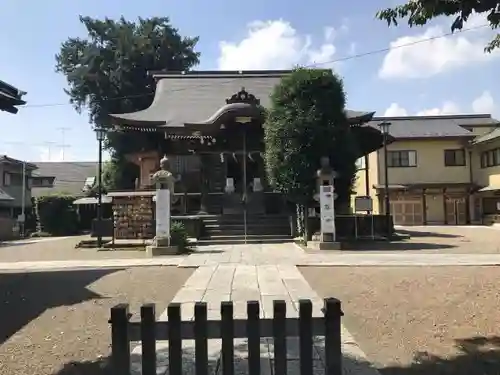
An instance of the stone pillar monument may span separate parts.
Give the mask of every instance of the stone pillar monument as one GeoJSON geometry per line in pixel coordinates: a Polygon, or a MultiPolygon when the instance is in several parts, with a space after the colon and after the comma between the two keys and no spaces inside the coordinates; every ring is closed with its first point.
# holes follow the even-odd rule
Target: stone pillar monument
{"type": "Polygon", "coordinates": [[[147,246],[146,250],[150,256],[175,254],[178,250],[175,246],[171,246],[170,241],[170,232],[171,202],[173,201],[174,189],[176,179],[173,174],[169,171],[170,165],[168,158],[165,155],[160,161],[160,169],[150,177],[151,179],[151,183],[156,187],[156,207],[155,211],[156,229],[154,240],[151,246],[147,246]]]}
{"type": "Polygon", "coordinates": [[[315,246],[322,250],[340,250],[340,244],[337,240],[336,236],[335,217],[335,200],[337,197],[334,186],[334,180],[337,176],[337,174],[330,165],[330,161],[328,157],[322,157],[320,161],[320,167],[316,174],[317,188],[317,192],[314,197],[319,202],[320,208],[320,221],[321,227],[319,237],[317,233],[314,237],[315,246]]]}

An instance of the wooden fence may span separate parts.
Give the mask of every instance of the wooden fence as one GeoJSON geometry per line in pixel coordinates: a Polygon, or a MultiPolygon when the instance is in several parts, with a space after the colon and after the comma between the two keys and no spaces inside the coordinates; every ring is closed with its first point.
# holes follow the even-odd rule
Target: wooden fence
{"type": "Polygon", "coordinates": [[[207,303],[197,302],[194,307],[194,321],[181,321],[181,305],[177,303],[170,303],[167,309],[168,321],[157,321],[155,315],[155,304],[148,304],[141,306],[141,322],[131,322],[127,304],[120,304],[111,309],[112,352],[111,361],[114,375],[129,375],[131,370],[131,358],[130,341],[140,341],[142,345],[142,375],[156,375],[156,340],[168,340],[169,375],[182,375],[182,340],[195,340],[194,358],[196,375],[208,375],[209,370],[208,347],[207,339],[222,339],[221,358],[222,375],[235,375],[234,358],[234,339],[246,338],[248,343],[248,374],[257,375],[261,373],[260,348],[260,338],[274,338],[274,374],[287,374],[287,337],[299,337],[300,375],[313,375],[313,336],[324,336],[325,375],[342,375],[341,328],[341,302],[333,297],[324,300],[323,317],[312,317],[313,306],[311,300],[299,300],[299,318],[286,318],[286,301],[278,300],[273,301],[273,319],[260,319],[260,306],[258,301],[247,301],[247,319],[233,319],[233,301],[221,302],[221,320],[207,320],[207,303]]]}

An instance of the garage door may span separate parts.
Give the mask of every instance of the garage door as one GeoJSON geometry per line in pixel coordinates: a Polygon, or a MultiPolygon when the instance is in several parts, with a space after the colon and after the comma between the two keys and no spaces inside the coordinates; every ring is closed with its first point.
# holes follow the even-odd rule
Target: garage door
{"type": "Polygon", "coordinates": [[[423,208],[421,200],[400,200],[398,201],[391,201],[391,215],[393,216],[394,224],[397,225],[423,225],[423,208]]]}

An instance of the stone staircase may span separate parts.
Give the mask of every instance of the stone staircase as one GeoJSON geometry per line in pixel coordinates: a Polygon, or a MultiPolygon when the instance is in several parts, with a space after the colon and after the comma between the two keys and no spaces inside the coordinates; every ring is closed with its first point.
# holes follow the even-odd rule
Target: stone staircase
{"type": "Polygon", "coordinates": [[[282,215],[247,214],[247,219],[246,242],[245,239],[245,220],[243,214],[226,214],[218,216],[208,216],[203,219],[204,229],[204,236],[198,241],[198,245],[228,244],[261,243],[279,243],[292,241],[288,216],[282,215]]]}

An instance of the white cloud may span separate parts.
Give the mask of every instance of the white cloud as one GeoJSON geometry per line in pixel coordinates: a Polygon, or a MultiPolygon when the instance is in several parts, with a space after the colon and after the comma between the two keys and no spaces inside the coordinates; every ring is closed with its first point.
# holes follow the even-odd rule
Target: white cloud
{"type": "Polygon", "coordinates": [[[445,115],[456,114],[460,113],[460,109],[458,105],[455,103],[451,101],[445,101],[441,107],[437,107],[429,109],[425,109],[421,111],[417,112],[417,116],[426,116],[445,115]]]}
{"type": "MultiPolygon", "coordinates": [[[[434,26],[426,29],[423,33],[413,36],[407,36],[401,37],[390,43],[391,50],[385,56],[378,76],[385,79],[396,78],[424,78],[433,76],[447,70],[456,68],[475,63],[479,63],[496,58],[500,55],[499,50],[490,54],[484,52],[484,47],[491,33],[486,28],[452,36],[439,37],[447,33],[441,26],[434,26]]],[[[483,16],[472,16],[466,24],[466,28],[477,27],[486,23],[483,16]]]]}
{"type": "Polygon", "coordinates": [[[386,110],[384,114],[384,116],[389,117],[408,116],[408,113],[406,109],[401,107],[398,103],[392,103],[386,110]]]}
{"type": "Polygon", "coordinates": [[[484,91],[481,95],[472,102],[472,108],[475,113],[494,113],[496,109],[495,102],[489,91],[484,91]]]}
{"type": "Polygon", "coordinates": [[[300,35],[297,31],[289,22],[282,20],[274,20],[272,21],[256,21],[249,24],[246,37],[238,42],[232,42],[224,41],[220,42],[220,56],[218,60],[218,67],[222,70],[285,69],[291,68],[297,65],[303,65],[318,64],[318,67],[332,67],[332,64],[319,64],[333,60],[336,50],[333,41],[336,35],[336,30],[332,27],[325,27],[322,44],[315,47],[311,36],[307,35],[300,35]]]}
{"type": "MultiPolygon", "coordinates": [[[[445,101],[441,106],[422,110],[415,113],[416,116],[429,116],[453,114],[457,114],[471,112],[485,114],[495,114],[497,109],[495,101],[490,92],[486,90],[479,96],[473,100],[470,107],[473,110],[463,111],[458,104],[452,101],[445,101]]],[[[408,110],[398,104],[398,103],[394,102],[384,111],[384,116],[390,117],[405,116],[411,115],[408,110]]]]}
{"type": "Polygon", "coordinates": [[[384,111],[384,116],[389,117],[407,116],[411,115],[420,116],[431,116],[451,114],[457,114],[461,112],[460,107],[455,103],[451,101],[445,101],[441,107],[437,107],[428,109],[421,110],[414,114],[410,114],[407,109],[394,102],[384,111]]]}

